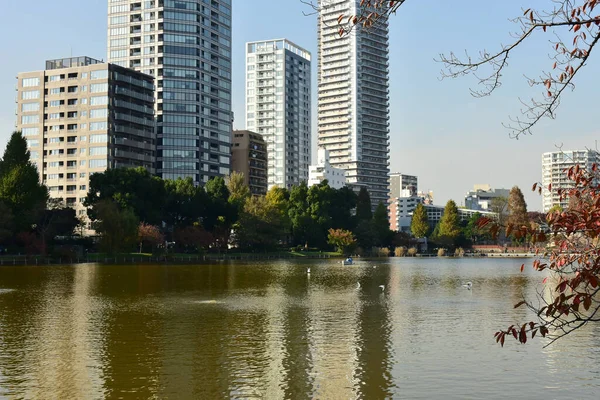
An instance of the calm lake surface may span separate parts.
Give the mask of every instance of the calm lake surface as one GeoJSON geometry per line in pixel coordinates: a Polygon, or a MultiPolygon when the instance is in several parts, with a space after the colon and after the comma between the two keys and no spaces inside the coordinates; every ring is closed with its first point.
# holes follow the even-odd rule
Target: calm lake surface
{"type": "Polygon", "coordinates": [[[496,329],[529,317],[524,310],[512,308],[523,296],[533,296],[543,277],[527,268],[525,273],[518,272],[522,261],[529,265],[532,260],[500,259],[402,259],[359,261],[355,266],[342,266],[332,261],[286,261],[189,266],[118,266],[88,265],[37,267],[0,267],[0,397],[38,399],[154,398],[183,399],[256,398],[267,399],[374,399],[395,398],[420,399],[504,399],[515,395],[528,399],[597,399],[600,394],[600,328],[592,325],[544,349],[544,339],[523,346],[511,341],[502,349],[492,338],[496,329]],[[460,286],[467,281],[473,281],[472,292],[460,286]]]}

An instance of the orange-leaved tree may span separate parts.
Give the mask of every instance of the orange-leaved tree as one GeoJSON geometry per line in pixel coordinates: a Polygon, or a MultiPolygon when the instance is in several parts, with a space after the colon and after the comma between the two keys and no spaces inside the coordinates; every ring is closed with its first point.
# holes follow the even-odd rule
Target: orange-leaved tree
{"type": "MultiPolygon", "coordinates": [[[[475,73],[480,89],[470,91],[474,96],[480,97],[489,95],[500,87],[503,71],[507,68],[509,59],[517,48],[538,33],[552,34],[549,71],[542,73],[539,78],[528,79],[530,85],[543,87],[542,96],[524,104],[521,116],[511,118],[507,126],[511,131],[511,136],[516,137],[525,133],[531,133],[531,129],[544,117],[554,118],[562,95],[567,88],[574,89],[574,79],[580,70],[587,62],[593,50],[600,40],[600,0],[548,0],[548,10],[530,8],[521,10],[520,16],[514,19],[515,24],[519,27],[512,42],[494,51],[480,51],[478,57],[473,58],[467,54],[462,58],[453,53],[446,55],[440,55],[438,60],[446,66],[442,76],[455,78],[475,73]]],[[[361,0],[356,15],[341,14],[338,18],[339,32],[340,36],[348,35],[355,29],[363,30],[376,29],[383,24],[387,24],[390,16],[395,13],[407,0],[361,0]]],[[[319,1],[318,12],[337,6],[335,2],[319,1]]]]}
{"type": "Polygon", "coordinates": [[[337,247],[338,251],[344,254],[351,249],[356,245],[356,240],[352,232],[347,230],[341,229],[336,229],[330,228],[328,232],[328,243],[331,245],[337,247]]]}
{"type": "MultiPolygon", "coordinates": [[[[496,341],[503,345],[507,337],[513,337],[521,343],[526,343],[529,338],[533,338],[538,334],[550,339],[547,345],[587,324],[600,322],[600,174],[597,166],[593,165],[589,171],[575,165],[567,170],[567,175],[572,184],[570,188],[553,188],[551,185],[543,189],[556,193],[561,200],[574,199],[566,210],[557,208],[547,213],[546,218],[547,227],[542,230],[538,224],[509,224],[501,226],[495,221],[483,217],[480,221],[480,227],[487,226],[493,234],[498,234],[500,229],[505,229],[507,236],[511,235],[518,240],[528,237],[535,243],[539,244],[533,264],[533,269],[546,275],[542,280],[543,288],[535,300],[525,299],[515,304],[515,308],[526,307],[536,314],[536,320],[514,324],[495,333],[496,341]]],[[[542,192],[542,185],[534,184],[533,189],[542,192]]],[[[526,267],[523,263],[521,271],[526,267]]]]}

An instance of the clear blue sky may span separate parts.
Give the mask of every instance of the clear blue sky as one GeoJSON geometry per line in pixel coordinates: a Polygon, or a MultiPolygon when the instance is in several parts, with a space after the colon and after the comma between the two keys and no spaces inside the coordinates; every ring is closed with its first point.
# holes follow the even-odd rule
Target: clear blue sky
{"type": "MultiPolygon", "coordinates": [[[[598,59],[593,60],[578,78],[576,91],[565,96],[556,120],[546,120],[536,128],[534,135],[517,140],[510,139],[501,124],[520,111],[519,97],[527,99],[538,95],[540,90],[528,86],[523,75],[538,76],[542,68],[552,66],[547,56],[551,34],[539,35],[516,53],[504,77],[504,85],[494,96],[483,99],[471,98],[468,89],[475,81],[470,77],[439,81],[441,65],[433,60],[439,53],[473,51],[485,48],[491,50],[510,40],[510,32],[516,28],[508,19],[521,14],[521,6],[540,7],[551,5],[551,0],[508,1],[446,0],[427,1],[409,0],[393,19],[390,34],[391,170],[418,175],[420,189],[433,189],[436,203],[443,204],[452,197],[459,205],[464,201],[464,193],[477,183],[488,183],[495,187],[521,186],[531,210],[541,209],[541,199],[530,192],[530,186],[541,176],[541,153],[554,150],[561,143],[565,149],[594,147],[600,132],[599,126],[588,122],[597,111],[597,83],[592,73],[600,67],[598,59]]],[[[43,69],[45,59],[82,55],[106,59],[107,0],[30,0],[26,2],[9,0],[3,2],[3,21],[0,27],[3,59],[0,68],[0,149],[3,149],[15,122],[15,77],[18,72],[43,69]]],[[[233,106],[236,116],[235,128],[244,128],[244,45],[246,41],[286,37],[313,53],[313,143],[316,143],[316,17],[302,15],[312,10],[298,0],[233,0],[233,106]]]]}

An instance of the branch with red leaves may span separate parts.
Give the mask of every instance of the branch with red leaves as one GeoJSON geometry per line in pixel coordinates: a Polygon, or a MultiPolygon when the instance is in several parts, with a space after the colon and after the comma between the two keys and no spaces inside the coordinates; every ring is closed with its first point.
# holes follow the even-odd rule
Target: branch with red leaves
{"type": "MultiPolygon", "coordinates": [[[[521,343],[526,343],[529,338],[533,339],[538,334],[549,339],[548,345],[589,323],[600,323],[600,185],[600,174],[597,166],[593,165],[590,172],[576,165],[565,171],[571,183],[570,187],[558,188],[547,187],[547,190],[558,192],[561,199],[569,199],[569,206],[567,210],[549,212],[546,217],[548,232],[542,232],[538,227],[516,226],[509,225],[502,228],[496,221],[485,218],[480,219],[479,226],[488,228],[493,235],[497,235],[500,229],[505,229],[507,236],[532,238],[532,242],[548,242],[545,247],[538,247],[536,254],[540,257],[533,262],[534,270],[548,274],[542,281],[543,289],[538,295],[537,304],[524,300],[516,304],[515,308],[525,306],[535,313],[538,320],[510,326],[495,333],[496,341],[504,346],[505,338],[511,336],[521,343]]],[[[541,193],[542,188],[536,184],[532,188],[541,193]]],[[[520,271],[523,272],[525,265],[523,264],[520,271]]]]}

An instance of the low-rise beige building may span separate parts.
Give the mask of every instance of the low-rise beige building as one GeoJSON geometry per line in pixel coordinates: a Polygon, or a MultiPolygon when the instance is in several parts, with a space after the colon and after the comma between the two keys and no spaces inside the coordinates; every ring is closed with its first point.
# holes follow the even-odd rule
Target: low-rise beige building
{"type": "Polygon", "coordinates": [[[253,195],[265,195],[267,191],[267,153],[266,144],[261,135],[247,130],[238,130],[233,131],[232,152],[232,171],[243,172],[245,181],[253,195]]]}
{"type": "Polygon", "coordinates": [[[153,77],[115,65],[106,63],[87,57],[77,57],[47,61],[45,71],[18,73],[17,120],[16,127],[26,138],[31,155],[32,162],[36,164],[42,180],[48,186],[51,198],[59,198],[77,210],[79,216],[85,217],[85,210],[82,203],[88,192],[90,175],[110,168],[127,167],[143,167],[154,173],[155,156],[154,81],[153,77]]]}

